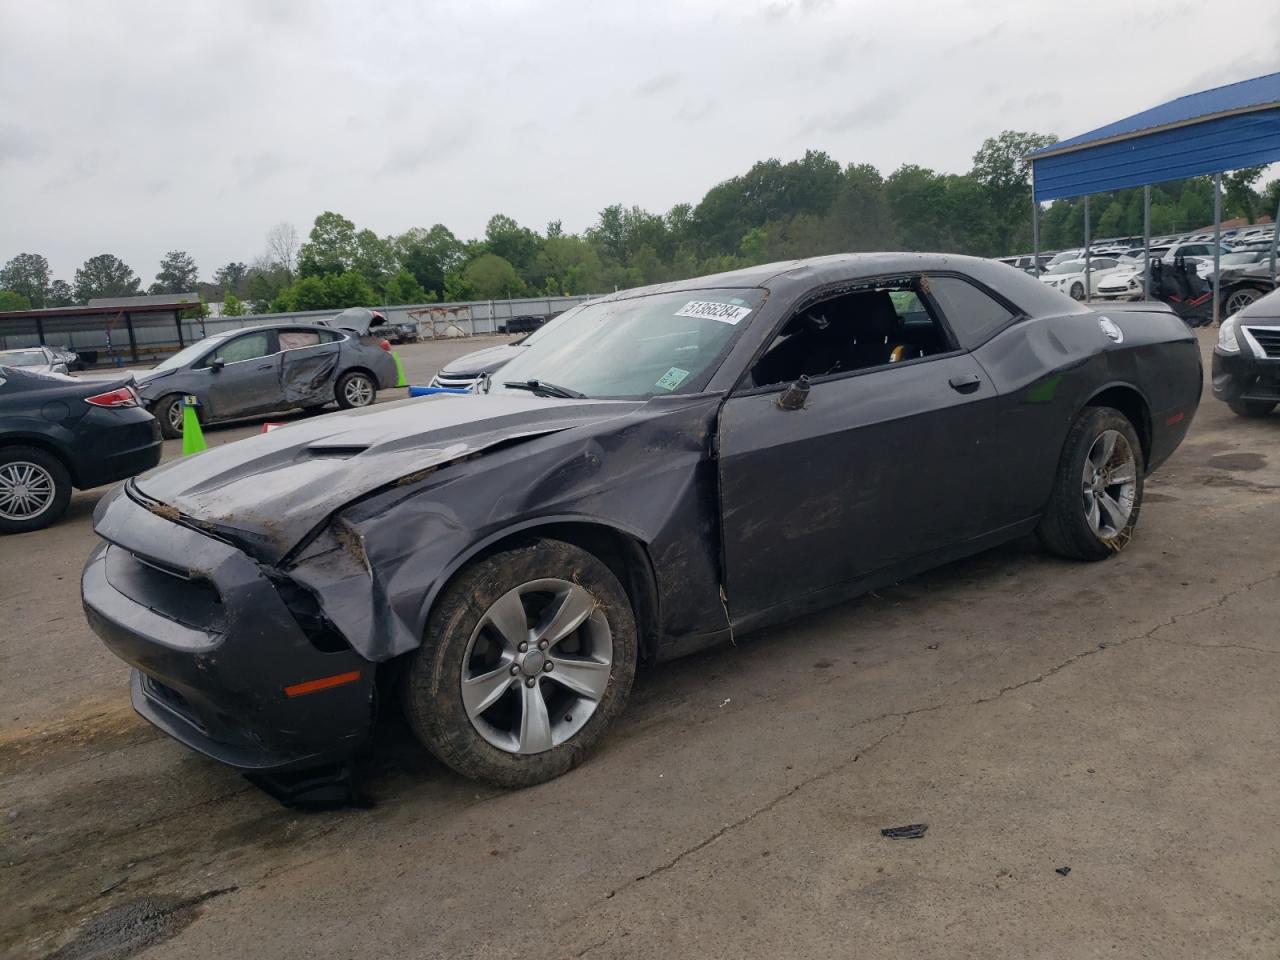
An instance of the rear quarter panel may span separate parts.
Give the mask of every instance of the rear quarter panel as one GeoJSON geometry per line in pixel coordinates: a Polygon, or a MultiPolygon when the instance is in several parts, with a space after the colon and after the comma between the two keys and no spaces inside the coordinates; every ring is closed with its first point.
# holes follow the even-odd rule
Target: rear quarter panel
{"type": "Polygon", "coordinates": [[[1084,407],[1106,389],[1121,387],[1137,391],[1150,414],[1150,425],[1139,425],[1139,433],[1149,429],[1150,448],[1149,467],[1158,466],[1182,440],[1198,405],[1202,381],[1199,350],[1195,336],[1178,317],[1163,313],[1116,312],[1112,316],[1103,311],[1027,319],[1005,330],[974,352],[1003,398],[992,428],[1010,475],[995,482],[1018,516],[1030,517],[1038,513],[1049,498],[1067,432],[1084,407]],[[1103,334],[1099,320],[1107,316],[1125,334],[1118,344],[1103,334]]]}

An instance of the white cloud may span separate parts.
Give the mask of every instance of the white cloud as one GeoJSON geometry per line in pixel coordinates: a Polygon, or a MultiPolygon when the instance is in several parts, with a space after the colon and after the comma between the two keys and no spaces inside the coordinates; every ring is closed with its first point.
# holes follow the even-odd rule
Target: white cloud
{"type": "MultiPolygon", "coordinates": [[[[887,173],[905,162],[962,172],[983,138],[1008,127],[1071,136],[1183,92],[1193,73],[1168,68],[1167,51],[1185,43],[1186,23],[1161,0],[1132,0],[1125,9],[1126,28],[1062,33],[1060,4],[1046,2],[771,0],[476,0],[360,2],[121,0],[95,5],[73,0],[0,0],[0,263],[21,251],[44,252],[64,279],[91,254],[115,251],[149,281],[167,249],[189,249],[206,277],[227,260],[252,260],[271,224],[287,219],[305,233],[317,212],[333,209],[382,234],[443,221],[464,236],[477,235],[496,211],[538,228],[554,218],[579,231],[609,202],[635,203],[660,213],[766,157],[794,158],[812,146],[843,162],[871,162],[887,173]]],[[[1252,11],[1253,29],[1232,33],[1231,57],[1203,75],[1213,83],[1261,73],[1276,62],[1280,15],[1252,11]]],[[[1082,0],[1071,9],[1073,23],[1112,22],[1114,4],[1082,0]]]]}

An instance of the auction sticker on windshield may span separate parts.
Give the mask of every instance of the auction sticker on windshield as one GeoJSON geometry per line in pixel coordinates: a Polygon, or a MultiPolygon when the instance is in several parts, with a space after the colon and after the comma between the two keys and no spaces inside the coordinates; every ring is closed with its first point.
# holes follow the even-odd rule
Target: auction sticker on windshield
{"type": "Polygon", "coordinates": [[[712,319],[722,322],[735,325],[751,313],[751,308],[727,303],[703,301],[690,301],[676,312],[675,316],[712,319]]]}
{"type": "Polygon", "coordinates": [[[690,375],[688,371],[678,368],[672,367],[657,381],[656,386],[669,391],[673,391],[690,375]]]}

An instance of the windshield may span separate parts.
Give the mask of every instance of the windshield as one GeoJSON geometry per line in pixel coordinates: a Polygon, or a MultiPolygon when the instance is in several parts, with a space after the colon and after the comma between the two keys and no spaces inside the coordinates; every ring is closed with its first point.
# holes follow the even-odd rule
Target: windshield
{"type": "Polygon", "coordinates": [[[1229,265],[1248,264],[1258,262],[1261,258],[1261,252],[1257,251],[1245,251],[1220,255],[1220,263],[1223,265],[1229,265]]]}
{"type": "Polygon", "coordinates": [[[495,374],[491,390],[514,392],[518,387],[505,387],[506,383],[542,382],[593,397],[646,399],[655,395],[700,390],[737,329],[763,301],[763,290],[748,288],[661,293],[619,300],[590,303],[546,326],[521,354],[495,374]]]}
{"type": "Polygon", "coordinates": [[[224,333],[205,338],[190,345],[169,357],[152,369],[159,371],[179,368],[187,365],[196,359],[209,349],[226,339],[230,334],[224,333]]]}
{"type": "Polygon", "coordinates": [[[21,351],[23,352],[0,353],[0,364],[12,367],[44,366],[49,362],[42,351],[21,351]]]}

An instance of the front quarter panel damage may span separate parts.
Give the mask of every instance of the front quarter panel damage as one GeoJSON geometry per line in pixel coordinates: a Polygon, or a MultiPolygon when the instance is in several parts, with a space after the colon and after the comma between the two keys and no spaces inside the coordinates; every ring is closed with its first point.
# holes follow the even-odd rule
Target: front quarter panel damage
{"type": "Polygon", "coordinates": [[[718,396],[651,400],[629,416],[485,451],[388,488],[343,510],[288,568],[288,576],[313,591],[327,616],[361,655],[378,662],[412,650],[422,642],[430,605],[449,577],[475,555],[509,537],[553,524],[576,523],[605,527],[639,541],[649,551],[661,604],[659,632],[668,638],[718,634],[726,626],[719,596],[717,506],[708,442],[719,402],[718,396]]]}

